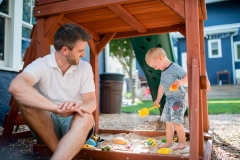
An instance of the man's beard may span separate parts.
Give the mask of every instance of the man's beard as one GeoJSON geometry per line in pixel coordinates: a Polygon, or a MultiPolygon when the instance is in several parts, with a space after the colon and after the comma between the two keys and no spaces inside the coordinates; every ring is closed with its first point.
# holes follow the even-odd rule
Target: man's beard
{"type": "Polygon", "coordinates": [[[73,55],[71,52],[69,54],[65,56],[67,61],[70,65],[78,65],[79,64],[79,60],[78,62],[77,60],[73,55]]]}

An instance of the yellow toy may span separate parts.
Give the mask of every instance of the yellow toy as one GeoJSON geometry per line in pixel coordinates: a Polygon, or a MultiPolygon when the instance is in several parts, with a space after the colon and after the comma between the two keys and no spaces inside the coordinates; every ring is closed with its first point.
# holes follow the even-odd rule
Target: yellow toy
{"type": "Polygon", "coordinates": [[[172,153],[172,150],[168,148],[161,148],[156,152],[159,154],[167,154],[172,153]]]}
{"type": "Polygon", "coordinates": [[[151,138],[149,138],[147,142],[147,145],[157,146],[156,140],[151,138]]]}
{"type": "Polygon", "coordinates": [[[149,111],[153,109],[161,107],[160,106],[159,104],[158,106],[154,106],[150,108],[143,108],[140,110],[138,112],[141,118],[142,118],[146,117],[149,113],[149,111]]]}
{"type": "Polygon", "coordinates": [[[170,88],[169,89],[170,92],[178,90],[178,86],[174,84],[171,84],[170,88]]]}
{"type": "Polygon", "coordinates": [[[88,144],[84,144],[82,148],[93,148],[93,146],[88,144]]]}

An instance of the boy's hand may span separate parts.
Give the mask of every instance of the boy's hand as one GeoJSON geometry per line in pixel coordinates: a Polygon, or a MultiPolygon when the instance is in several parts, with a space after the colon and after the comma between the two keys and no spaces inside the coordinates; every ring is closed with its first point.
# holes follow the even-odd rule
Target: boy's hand
{"type": "Polygon", "coordinates": [[[176,85],[177,87],[182,86],[182,81],[177,79],[178,80],[175,80],[172,84],[176,85]]]}
{"type": "Polygon", "coordinates": [[[161,100],[158,100],[156,99],[153,104],[153,106],[158,106],[160,101],[161,100]]]}

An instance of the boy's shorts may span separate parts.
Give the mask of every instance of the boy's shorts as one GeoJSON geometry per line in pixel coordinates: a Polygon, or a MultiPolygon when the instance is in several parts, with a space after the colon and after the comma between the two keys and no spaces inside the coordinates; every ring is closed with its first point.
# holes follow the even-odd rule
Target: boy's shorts
{"type": "Polygon", "coordinates": [[[165,103],[163,111],[161,117],[161,121],[166,122],[171,122],[175,124],[182,124],[184,121],[184,115],[187,108],[187,97],[184,95],[181,95],[173,97],[169,98],[166,98],[166,103],[165,103]]]}
{"type": "MultiPolygon", "coordinates": [[[[72,118],[74,117],[72,116],[66,117],[62,117],[53,113],[51,113],[51,115],[54,125],[54,130],[59,141],[68,131],[69,131],[72,118]]],[[[42,140],[32,131],[31,131],[34,138],[40,143],[44,144],[42,140]]],[[[94,132],[94,125],[91,130],[90,130],[86,140],[87,140],[91,137],[94,132]]]]}

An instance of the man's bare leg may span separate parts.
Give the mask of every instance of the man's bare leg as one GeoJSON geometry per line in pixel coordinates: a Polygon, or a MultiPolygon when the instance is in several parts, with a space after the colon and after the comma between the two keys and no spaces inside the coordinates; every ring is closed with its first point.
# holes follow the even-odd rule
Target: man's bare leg
{"type": "Polygon", "coordinates": [[[163,144],[158,147],[161,148],[166,148],[164,147],[168,148],[172,146],[174,131],[173,124],[170,122],[166,122],[166,143],[163,144]]]}
{"type": "Polygon", "coordinates": [[[34,133],[38,135],[38,136],[47,146],[52,152],[55,152],[58,143],[58,139],[55,133],[54,128],[54,124],[52,120],[50,112],[45,111],[29,107],[21,106],[19,106],[21,112],[23,116],[23,118],[25,122],[34,133]]]}
{"type": "Polygon", "coordinates": [[[185,148],[187,145],[186,141],[185,132],[184,128],[182,124],[174,124],[174,126],[177,132],[178,138],[178,143],[173,149],[173,150],[177,150],[181,149],[180,150],[185,148]]]}
{"type": "Polygon", "coordinates": [[[82,117],[78,114],[74,114],[71,124],[69,132],[65,135],[62,138],[59,143],[55,152],[51,158],[51,160],[60,160],[58,159],[65,160],[69,160],[71,159],[80,151],[86,140],[86,138],[89,132],[92,128],[94,123],[94,119],[92,115],[88,114],[84,114],[84,117],[82,117]]]}

